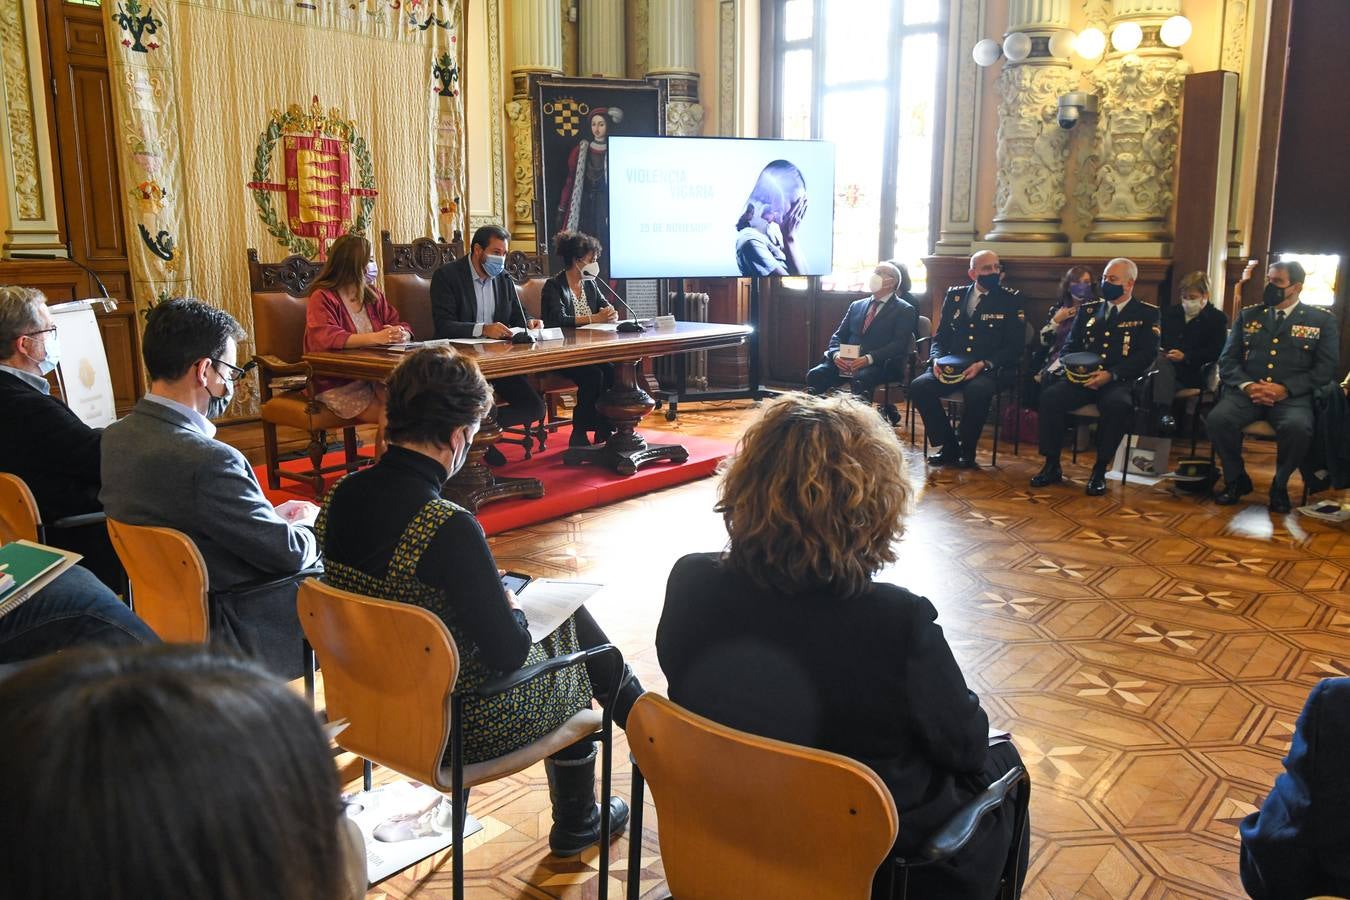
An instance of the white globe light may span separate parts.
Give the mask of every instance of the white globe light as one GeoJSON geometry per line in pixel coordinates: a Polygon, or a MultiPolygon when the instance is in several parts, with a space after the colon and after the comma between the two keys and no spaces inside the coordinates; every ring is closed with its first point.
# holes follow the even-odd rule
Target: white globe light
{"type": "Polygon", "coordinates": [[[980,41],[973,47],[972,55],[976,64],[982,67],[987,67],[994,64],[1002,54],[1002,50],[998,42],[992,39],[987,38],[980,41]]]}
{"type": "Polygon", "coordinates": [[[1176,15],[1165,21],[1160,30],[1160,40],[1167,46],[1175,48],[1181,46],[1187,42],[1192,35],[1192,24],[1189,19],[1182,15],[1176,15]]]}
{"type": "Polygon", "coordinates": [[[1115,50],[1123,53],[1135,50],[1141,44],[1143,33],[1139,24],[1131,22],[1126,22],[1117,26],[1113,31],[1111,37],[1111,43],[1115,50]]]}
{"type": "Polygon", "coordinates": [[[1003,52],[1011,62],[1020,62],[1026,59],[1030,54],[1032,45],[1030,37],[1022,32],[1013,32],[1006,37],[1003,43],[1003,52]]]}
{"type": "Polygon", "coordinates": [[[1066,58],[1070,56],[1074,49],[1076,41],[1076,36],[1072,31],[1061,30],[1056,32],[1050,37],[1048,47],[1050,55],[1057,58],[1066,58]]]}
{"type": "Polygon", "coordinates": [[[1081,32],[1078,36],[1074,44],[1076,52],[1086,60],[1094,60],[1100,58],[1105,51],[1106,43],[1106,36],[1099,28],[1091,27],[1081,32]]]}

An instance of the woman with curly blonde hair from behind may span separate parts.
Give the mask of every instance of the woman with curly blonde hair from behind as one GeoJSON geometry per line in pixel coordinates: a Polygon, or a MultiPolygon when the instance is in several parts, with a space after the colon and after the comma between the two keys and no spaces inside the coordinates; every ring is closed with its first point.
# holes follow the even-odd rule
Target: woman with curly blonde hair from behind
{"type": "MultiPolygon", "coordinates": [[[[724,469],[716,510],[723,515],[730,539],[725,552],[687,555],[672,569],[655,644],[672,700],[693,712],[746,732],[847,755],[871,767],[890,787],[902,821],[896,852],[912,855],[959,807],[1021,761],[1011,742],[988,745],[988,717],[966,684],[927,599],[873,577],[897,558],[897,544],[918,491],[896,436],[868,406],[850,397],[788,394],[766,404],[761,417],[745,432],[736,455],[724,469]]],[[[910,875],[911,896],[955,898],[994,897],[1015,829],[1010,807],[986,819],[969,847],[948,863],[914,869],[910,875]]],[[[1019,851],[1025,872],[1026,829],[1019,851]]]]}

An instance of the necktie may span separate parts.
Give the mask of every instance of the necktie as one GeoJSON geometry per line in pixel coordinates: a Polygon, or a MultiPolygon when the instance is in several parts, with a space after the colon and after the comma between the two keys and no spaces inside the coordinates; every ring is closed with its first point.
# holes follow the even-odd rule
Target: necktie
{"type": "Polygon", "coordinates": [[[1106,312],[1104,318],[1103,316],[1105,324],[1110,324],[1113,320],[1117,311],[1115,305],[1111,303],[1108,303],[1106,312]]]}
{"type": "Polygon", "coordinates": [[[1286,310],[1276,310],[1276,325],[1278,329],[1281,326],[1285,318],[1286,314],[1286,310]]]}
{"type": "Polygon", "coordinates": [[[981,298],[980,294],[977,290],[972,292],[972,294],[967,304],[967,316],[973,317],[979,305],[981,298]]]}
{"type": "Polygon", "coordinates": [[[870,327],[874,319],[882,304],[880,301],[874,299],[871,303],[863,324],[863,331],[866,332],[870,327]]]}

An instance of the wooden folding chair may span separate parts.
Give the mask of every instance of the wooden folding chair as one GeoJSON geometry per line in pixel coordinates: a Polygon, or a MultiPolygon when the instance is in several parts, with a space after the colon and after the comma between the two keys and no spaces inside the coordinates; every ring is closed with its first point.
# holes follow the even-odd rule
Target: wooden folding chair
{"type": "MultiPolygon", "coordinates": [[[[36,501],[27,484],[19,476],[9,473],[0,473],[0,545],[22,539],[45,544],[47,524],[42,522],[36,501]]],[[[61,518],[49,525],[54,528],[72,528],[102,523],[106,517],[103,512],[97,512],[61,518]]]]}
{"type": "MultiPolygon", "coordinates": [[[[371,784],[371,763],[377,763],[449,794],[454,800],[453,831],[453,896],[458,900],[464,897],[463,838],[466,788],[512,775],[583,739],[598,736],[602,742],[602,798],[610,796],[612,744],[612,701],[601,711],[584,709],[546,737],[501,757],[470,764],[463,762],[462,694],[455,689],[460,667],[458,648],[445,623],[430,611],[411,604],[377,599],[334,588],[311,577],[301,584],[297,600],[301,622],[323,669],[328,721],[346,721],[346,726],[334,739],[341,748],[366,758],[366,788],[371,784]]],[[[542,675],[604,656],[613,656],[616,677],[609,696],[616,695],[623,658],[615,646],[607,644],[524,668],[472,690],[477,697],[497,696],[542,675]]],[[[601,803],[599,897],[607,897],[610,815],[608,801],[601,803]]]]}

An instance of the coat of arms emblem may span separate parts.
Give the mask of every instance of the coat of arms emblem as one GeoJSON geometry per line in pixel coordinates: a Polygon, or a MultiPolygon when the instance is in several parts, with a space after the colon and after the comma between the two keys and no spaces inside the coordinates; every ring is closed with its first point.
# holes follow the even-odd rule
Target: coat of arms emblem
{"type": "Polygon", "coordinates": [[[324,113],[316,95],[307,110],[294,103],[283,113],[274,111],[256,148],[253,180],[248,183],[261,218],[269,233],[291,252],[311,258],[325,258],[327,243],[346,233],[367,231],[377,193],[368,145],[357,133],[354,122],[343,118],[336,108],[324,113]],[[279,215],[272,194],[284,193],[284,216],[279,215]],[[282,152],[278,161],[276,151],[279,144],[282,152]]]}

